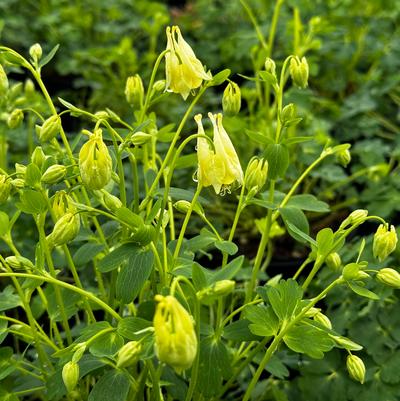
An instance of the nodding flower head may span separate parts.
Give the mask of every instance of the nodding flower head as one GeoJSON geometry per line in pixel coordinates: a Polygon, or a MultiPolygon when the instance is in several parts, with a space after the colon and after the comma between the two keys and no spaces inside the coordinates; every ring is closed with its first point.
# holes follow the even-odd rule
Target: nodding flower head
{"type": "Polygon", "coordinates": [[[169,52],[165,54],[166,66],[166,81],[165,88],[169,91],[181,94],[184,100],[186,99],[191,91],[201,86],[203,80],[211,80],[211,74],[206,72],[201,62],[197,58],[189,44],[184,40],[178,26],[175,26],[166,28],[167,42],[167,49],[169,52]]]}

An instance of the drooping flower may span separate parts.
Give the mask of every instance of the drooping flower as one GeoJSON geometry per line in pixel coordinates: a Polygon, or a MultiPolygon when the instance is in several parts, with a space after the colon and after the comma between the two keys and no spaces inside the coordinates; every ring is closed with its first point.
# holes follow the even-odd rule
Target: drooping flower
{"type": "MultiPolygon", "coordinates": [[[[210,113],[208,115],[213,125],[213,136],[214,150],[211,149],[205,138],[199,137],[197,142],[198,164],[197,178],[200,184],[205,187],[212,185],[217,194],[223,193],[236,183],[240,186],[243,182],[243,173],[238,156],[230,139],[222,124],[222,114],[214,115],[210,113]]],[[[204,135],[204,130],[201,119],[202,115],[196,115],[195,120],[198,126],[198,133],[204,135]]]]}
{"type": "Polygon", "coordinates": [[[154,326],[156,353],[159,360],[166,363],[172,367],[179,373],[191,367],[196,356],[198,344],[192,318],[187,311],[179,302],[175,297],[168,295],[169,296],[156,295],[155,299],[158,303],[156,309],[153,322],[154,326]]]}
{"type": "Polygon", "coordinates": [[[167,49],[169,52],[165,54],[166,64],[166,90],[181,94],[184,100],[187,98],[191,90],[195,89],[201,86],[203,80],[211,80],[211,75],[206,72],[201,62],[197,58],[189,44],[184,40],[178,26],[174,26],[172,28],[167,27],[166,31],[167,39],[167,49]]]}

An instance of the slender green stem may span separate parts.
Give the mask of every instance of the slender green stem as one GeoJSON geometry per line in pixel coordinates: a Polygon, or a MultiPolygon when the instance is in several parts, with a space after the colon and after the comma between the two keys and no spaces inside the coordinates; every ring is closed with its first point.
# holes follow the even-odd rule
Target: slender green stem
{"type": "Polygon", "coordinates": [[[283,0],[277,0],[275,4],[274,12],[273,15],[270,29],[268,38],[267,57],[271,57],[274,43],[274,41],[277,29],[277,25],[279,17],[280,9],[283,3],[283,0]]]}
{"type": "Polygon", "coordinates": [[[267,50],[268,52],[268,45],[260,28],[256,19],[251,9],[245,0],[240,0],[240,2],[248,15],[253,25],[256,32],[258,38],[263,48],[267,50]]]}

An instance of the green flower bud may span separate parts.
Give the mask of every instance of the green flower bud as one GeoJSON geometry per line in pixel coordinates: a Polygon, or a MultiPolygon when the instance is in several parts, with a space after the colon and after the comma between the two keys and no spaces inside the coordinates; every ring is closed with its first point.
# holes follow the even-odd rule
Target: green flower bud
{"type": "Polygon", "coordinates": [[[75,362],[69,361],[69,362],[65,364],[62,370],[62,377],[63,381],[68,393],[72,392],[75,388],[78,382],[79,378],[79,365],[75,362]]]}
{"type": "Polygon", "coordinates": [[[276,65],[273,59],[269,58],[266,58],[264,66],[266,71],[274,76],[276,76],[276,65]]]}
{"type": "Polygon", "coordinates": [[[137,74],[134,76],[129,76],[126,82],[125,93],[127,102],[133,106],[140,108],[143,103],[144,94],[144,90],[143,83],[141,77],[137,74]]]}
{"type": "Polygon", "coordinates": [[[241,92],[239,87],[235,82],[230,81],[225,89],[223,93],[222,102],[223,112],[229,116],[233,116],[239,113],[241,106],[241,92]]]}
{"type": "Polygon", "coordinates": [[[390,232],[388,229],[387,225],[381,224],[378,228],[374,236],[373,243],[373,253],[374,257],[378,259],[380,262],[386,259],[396,248],[397,242],[398,240],[396,231],[393,225],[390,226],[390,232]]]}
{"type": "Polygon", "coordinates": [[[22,110],[20,109],[14,109],[12,113],[9,116],[7,120],[7,124],[10,129],[14,129],[18,127],[22,122],[24,118],[24,114],[22,110]]]}
{"type": "Polygon", "coordinates": [[[79,164],[80,172],[84,185],[90,189],[94,190],[97,189],[102,189],[110,181],[112,172],[112,160],[107,147],[102,139],[102,132],[100,128],[91,135],[89,139],[82,147],[79,154],[79,164]]]}
{"type": "Polygon", "coordinates": [[[74,363],[78,363],[82,357],[86,349],[87,344],[84,342],[80,342],[82,343],[78,343],[74,348],[74,353],[71,361],[74,363]]]}
{"type": "Polygon", "coordinates": [[[12,187],[13,187],[18,190],[18,189],[22,189],[25,185],[25,181],[23,179],[19,178],[15,179],[14,178],[11,182],[12,187]]]}
{"type": "Polygon", "coordinates": [[[73,201],[71,197],[64,191],[58,191],[54,196],[52,202],[52,210],[56,219],[57,220],[58,220],[66,214],[69,213],[75,214],[77,211],[77,209],[73,203],[73,201]]]}
{"type": "Polygon", "coordinates": [[[19,255],[15,256],[10,256],[6,258],[5,259],[5,260],[9,266],[13,269],[33,270],[35,267],[32,262],[28,259],[19,255]]]}
{"type": "Polygon", "coordinates": [[[312,318],[319,313],[320,313],[320,309],[319,308],[311,307],[310,309],[306,311],[305,316],[305,317],[310,318],[312,318]]]}
{"type": "Polygon", "coordinates": [[[45,161],[46,160],[46,156],[43,151],[42,148],[43,147],[37,146],[33,152],[32,153],[31,158],[31,162],[35,164],[40,169],[45,161]]]}
{"type": "Polygon", "coordinates": [[[377,272],[376,277],[379,281],[388,286],[400,289],[400,273],[395,270],[391,268],[384,268],[377,272]]]}
{"type": "Polygon", "coordinates": [[[366,371],[365,366],[361,358],[360,358],[352,354],[347,357],[346,366],[347,364],[347,369],[349,374],[352,379],[359,382],[363,385],[365,378],[365,373],[366,371]]]}
{"type": "Polygon", "coordinates": [[[117,368],[123,368],[132,365],[138,361],[142,349],[142,345],[137,341],[130,341],[124,345],[119,351],[117,357],[117,368]]]}
{"type": "Polygon", "coordinates": [[[153,86],[153,90],[157,92],[160,92],[165,90],[165,84],[166,84],[165,80],[159,80],[155,82],[153,86]]]}
{"type": "Polygon", "coordinates": [[[337,161],[344,167],[345,167],[350,163],[351,159],[351,154],[349,150],[348,149],[344,149],[344,150],[337,152],[336,155],[337,161]]]}
{"type": "Polygon", "coordinates": [[[283,108],[281,113],[280,118],[282,125],[285,125],[285,123],[291,120],[296,117],[295,106],[293,103],[290,103],[283,108]]]}
{"type": "Polygon", "coordinates": [[[5,203],[8,199],[12,188],[12,184],[10,179],[4,174],[0,174],[0,204],[1,204],[5,203]]]}
{"type": "Polygon", "coordinates": [[[55,164],[57,165],[50,166],[44,173],[41,178],[41,182],[45,184],[54,184],[60,181],[65,177],[67,170],[66,166],[55,164]]]}
{"type": "Polygon", "coordinates": [[[180,200],[176,202],[175,202],[173,206],[177,210],[181,213],[185,214],[189,211],[191,204],[189,201],[184,200],[180,200]]]}
{"type": "Polygon", "coordinates": [[[150,141],[153,136],[150,134],[149,134],[142,132],[137,132],[131,136],[130,141],[133,145],[142,145],[150,141]]]}
{"type": "Polygon", "coordinates": [[[9,84],[7,76],[2,65],[0,63],[0,97],[4,97],[9,88],[9,84]]]}
{"type": "Polygon", "coordinates": [[[15,163],[15,167],[16,173],[18,177],[23,177],[24,179],[26,172],[26,166],[22,164],[18,163],[15,163]]]}
{"type": "Polygon", "coordinates": [[[29,78],[25,81],[24,90],[26,95],[29,96],[33,95],[35,92],[35,85],[31,79],[29,78]]]}
{"type": "Polygon", "coordinates": [[[106,191],[107,190],[101,189],[103,190],[95,190],[94,193],[105,207],[112,211],[121,208],[123,205],[120,199],[106,191]]]}
{"type": "Polygon", "coordinates": [[[232,280],[221,280],[208,287],[202,290],[197,292],[197,296],[199,300],[206,304],[210,304],[219,298],[225,296],[229,294],[234,290],[236,282],[232,280]]]}
{"type": "Polygon", "coordinates": [[[103,110],[99,111],[98,110],[95,114],[96,118],[100,120],[101,119],[106,120],[110,118],[110,117],[107,111],[103,110]]]}
{"type": "Polygon", "coordinates": [[[181,373],[185,370],[191,367],[196,356],[198,344],[192,318],[187,311],[178,301],[175,297],[156,295],[155,300],[158,302],[154,316],[154,320],[155,348],[158,359],[174,368],[177,373],[181,373]]]}
{"type": "Polygon", "coordinates": [[[313,316],[313,320],[314,320],[324,326],[329,329],[332,329],[332,325],[330,320],[327,316],[320,312],[318,312],[313,316]]]}
{"type": "Polygon", "coordinates": [[[67,213],[59,219],[55,224],[54,228],[51,234],[46,237],[50,246],[60,246],[65,244],[72,240],[76,237],[79,232],[80,228],[80,220],[78,214],[67,213]]]}
{"type": "Polygon", "coordinates": [[[267,179],[268,171],[268,164],[267,160],[255,158],[252,158],[247,168],[245,183],[246,188],[250,191],[254,187],[256,187],[258,191],[263,187],[267,179]]]}
{"type": "Polygon", "coordinates": [[[37,131],[39,139],[42,142],[46,142],[51,140],[57,136],[60,131],[61,127],[61,120],[59,116],[58,115],[54,115],[45,120],[42,126],[36,126],[39,127],[37,131]]]}
{"type": "Polygon", "coordinates": [[[306,88],[308,85],[309,67],[306,58],[304,57],[300,60],[298,56],[296,56],[291,58],[290,63],[289,69],[292,80],[295,85],[300,88],[306,88]]]}
{"type": "Polygon", "coordinates": [[[345,265],[343,269],[342,275],[345,280],[348,281],[354,280],[358,278],[359,278],[360,267],[359,264],[355,263],[350,263],[346,265],[345,265]]]}
{"type": "Polygon", "coordinates": [[[339,271],[342,264],[340,256],[337,252],[332,252],[334,253],[330,253],[325,260],[325,262],[328,267],[329,268],[334,271],[337,272],[339,271]]]}
{"type": "Polygon", "coordinates": [[[343,229],[350,225],[357,226],[364,222],[366,217],[368,216],[368,210],[358,209],[354,211],[340,224],[339,229],[343,229]]]}
{"type": "Polygon", "coordinates": [[[37,44],[32,45],[29,50],[29,53],[31,57],[34,62],[38,62],[42,56],[42,49],[40,45],[41,44],[35,43],[37,44]]]}

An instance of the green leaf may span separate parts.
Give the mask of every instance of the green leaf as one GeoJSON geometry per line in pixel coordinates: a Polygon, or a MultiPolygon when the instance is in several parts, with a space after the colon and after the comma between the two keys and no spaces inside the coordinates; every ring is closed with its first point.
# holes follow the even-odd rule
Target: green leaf
{"type": "Polygon", "coordinates": [[[231,73],[231,70],[229,69],[224,69],[216,74],[208,84],[208,86],[216,86],[221,84],[224,83],[231,73]]]}
{"type": "Polygon", "coordinates": [[[245,134],[253,141],[260,144],[265,145],[273,144],[273,140],[262,133],[257,131],[246,129],[245,130],[245,134]]]}
{"type": "Polygon", "coordinates": [[[288,369],[276,355],[273,355],[265,367],[265,370],[272,374],[274,376],[280,379],[284,379],[289,376],[290,373],[288,369]]]}
{"type": "Polygon", "coordinates": [[[386,383],[391,384],[396,384],[400,382],[400,371],[398,367],[400,366],[400,356],[399,352],[396,352],[386,360],[382,366],[380,374],[380,378],[386,383]]]}
{"type": "Polygon", "coordinates": [[[25,213],[30,214],[39,214],[45,212],[47,209],[47,203],[46,199],[42,193],[30,189],[26,189],[21,192],[20,197],[21,202],[17,204],[17,207],[25,213]]]}
{"type": "Polygon", "coordinates": [[[137,245],[130,242],[123,244],[117,248],[112,251],[102,259],[100,261],[98,265],[98,270],[103,273],[111,271],[117,268],[125,261],[130,257],[138,253],[142,248],[137,246],[137,245]]]}
{"type": "Polygon", "coordinates": [[[196,236],[192,238],[185,242],[185,248],[191,251],[194,252],[205,249],[215,242],[217,239],[215,235],[209,231],[204,229],[202,229],[199,235],[196,236]]]}
{"type": "Polygon", "coordinates": [[[27,167],[26,169],[25,178],[25,184],[28,186],[34,187],[36,184],[40,183],[41,175],[41,173],[38,167],[34,163],[30,163],[27,167]]]}
{"type": "Polygon", "coordinates": [[[206,274],[203,270],[203,268],[198,264],[193,262],[192,267],[192,277],[193,283],[197,291],[198,291],[206,287],[207,287],[207,278],[206,274]]]}
{"type": "Polygon", "coordinates": [[[316,235],[317,249],[318,253],[323,256],[327,256],[331,251],[333,247],[334,237],[334,235],[332,229],[328,228],[324,228],[318,232],[317,237],[316,235]]]}
{"type": "Polygon", "coordinates": [[[313,140],[314,138],[315,137],[307,136],[295,136],[297,137],[286,138],[281,142],[288,146],[295,144],[313,140]]]}
{"type": "Polygon", "coordinates": [[[238,248],[237,245],[230,241],[216,241],[215,243],[215,247],[223,252],[227,253],[229,255],[233,255],[237,253],[238,252],[238,248]]]}
{"type": "Polygon", "coordinates": [[[271,73],[267,71],[261,70],[262,71],[258,71],[258,75],[260,76],[261,80],[267,82],[271,85],[273,86],[277,85],[277,80],[276,76],[271,73]]]}
{"type": "Polygon", "coordinates": [[[3,311],[15,308],[19,306],[22,306],[22,302],[19,296],[14,292],[14,288],[10,285],[4,288],[4,289],[0,294],[0,311],[3,311]]]}
{"type": "Polygon", "coordinates": [[[16,369],[16,364],[12,362],[13,350],[11,347],[3,347],[1,348],[0,349],[0,380],[2,380],[8,376],[10,374],[16,369]]]}
{"type": "Polygon", "coordinates": [[[268,162],[268,178],[275,180],[280,177],[283,177],[289,165],[289,152],[286,146],[281,144],[269,144],[266,149],[264,155],[268,162]]]}
{"type": "Polygon", "coordinates": [[[244,260],[244,256],[242,255],[229,262],[229,263],[223,268],[217,271],[217,272],[210,276],[208,283],[209,285],[221,280],[228,280],[234,278],[242,266],[244,260]]]}
{"type": "Polygon", "coordinates": [[[302,298],[303,293],[301,288],[295,280],[290,279],[288,280],[281,280],[276,287],[268,287],[267,291],[267,295],[271,305],[275,313],[281,321],[286,320],[290,320],[295,313],[298,306],[302,298]]]}
{"type": "Polygon", "coordinates": [[[347,282],[348,285],[352,291],[361,296],[368,298],[372,300],[376,300],[380,299],[378,295],[371,291],[367,289],[366,288],[352,282],[347,282]]]}
{"type": "Polygon", "coordinates": [[[130,383],[129,378],[127,374],[119,370],[112,370],[108,371],[97,381],[89,395],[88,401],[126,401],[127,399],[130,387],[130,383]]]}
{"type": "Polygon", "coordinates": [[[79,114],[80,112],[79,108],[78,108],[72,104],[63,99],[59,97],[58,98],[58,99],[62,105],[66,107],[68,109],[74,112],[79,114]]]}
{"type": "Polygon", "coordinates": [[[9,218],[7,214],[1,211],[0,212],[0,237],[4,236],[8,231],[10,222],[9,223],[9,218]]]}
{"type": "Polygon", "coordinates": [[[286,207],[280,209],[280,213],[287,229],[289,234],[295,239],[300,242],[305,242],[305,236],[299,235],[298,230],[302,232],[302,233],[306,234],[307,238],[309,234],[309,224],[307,218],[300,208],[286,206],[286,207]],[[296,230],[292,230],[294,225],[298,229],[296,230]]]}
{"type": "Polygon", "coordinates": [[[244,313],[245,318],[253,323],[248,326],[251,332],[256,335],[265,337],[270,336],[277,334],[279,327],[279,321],[275,314],[270,306],[257,305],[250,305],[245,308],[244,313]]]}
{"type": "Polygon", "coordinates": [[[125,207],[121,207],[115,211],[115,214],[118,219],[133,230],[134,232],[139,229],[143,227],[144,223],[143,219],[138,215],[132,212],[132,211],[125,207]]]}
{"type": "Polygon", "coordinates": [[[108,332],[95,339],[89,348],[89,352],[94,356],[101,358],[102,357],[108,357],[112,356],[117,353],[120,348],[124,345],[124,341],[123,337],[116,332],[108,332]]]}
{"type": "Polygon", "coordinates": [[[98,254],[104,250],[104,246],[103,244],[93,243],[86,243],[82,246],[74,253],[73,258],[74,261],[77,266],[81,266],[86,264],[92,261],[98,254]]]}
{"type": "Polygon", "coordinates": [[[223,378],[228,378],[231,373],[231,363],[229,354],[224,344],[213,337],[207,337],[202,340],[200,344],[200,350],[199,371],[197,387],[198,385],[198,391],[202,393],[205,398],[209,399],[209,398],[218,394],[221,388],[223,378]]]}
{"type": "Polygon", "coordinates": [[[224,327],[223,332],[223,336],[226,340],[235,341],[253,341],[258,340],[261,338],[255,335],[250,331],[249,327],[250,321],[246,319],[241,319],[234,322],[224,327]]]}
{"type": "Polygon", "coordinates": [[[308,194],[302,194],[298,195],[295,195],[290,198],[286,206],[292,206],[303,210],[323,213],[324,212],[329,212],[330,209],[328,204],[319,200],[315,196],[308,194]]]}
{"type": "MultiPolygon", "coordinates": [[[[7,336],[8,334],[7,328],[8,326],[8,321],[0,318],[0,344],[2,343],[7,336]]],[[[1,314],[0,317],[2,316],[1,314]]]]}
{"type": "Polygon", "coordinates": [[[117,331],[120,335],[130,340],[139,340],[145,336],[149,332],[138,333],[147,328],[152,326],[152,322],[149,321],[142,318],[136,317],[126,317],[118,322],[117,331]]]}
{"type": "Polygon", "coordinates": [[[283,338],[286,345],[292,350],[299,353],[304,353],[315,359],[323,359],[324,353],[332,349],[334,345],[334,342],[326,332],[309,325],[300,325],[292,328],[283,338]]]}
{"type": "Polygon", "coordinates": [[[144,284],[149,277],[153,269],[154,261],[154,255],[152,251],[148,250],[147,251],[138,252],[138,253],[130,257],[127,265],[119,272],[116,283],[116,298],[126,304],[132,302],[138,295],[144,284]]]}
{"type": "Polygon", "coordinates": [[[39,65],[41,67],[42,67],[49,63],[55,55],[60,45],[58,44],[55,46],[54,46],[52,50],[44,57],[40,60],[39,65]]]}

